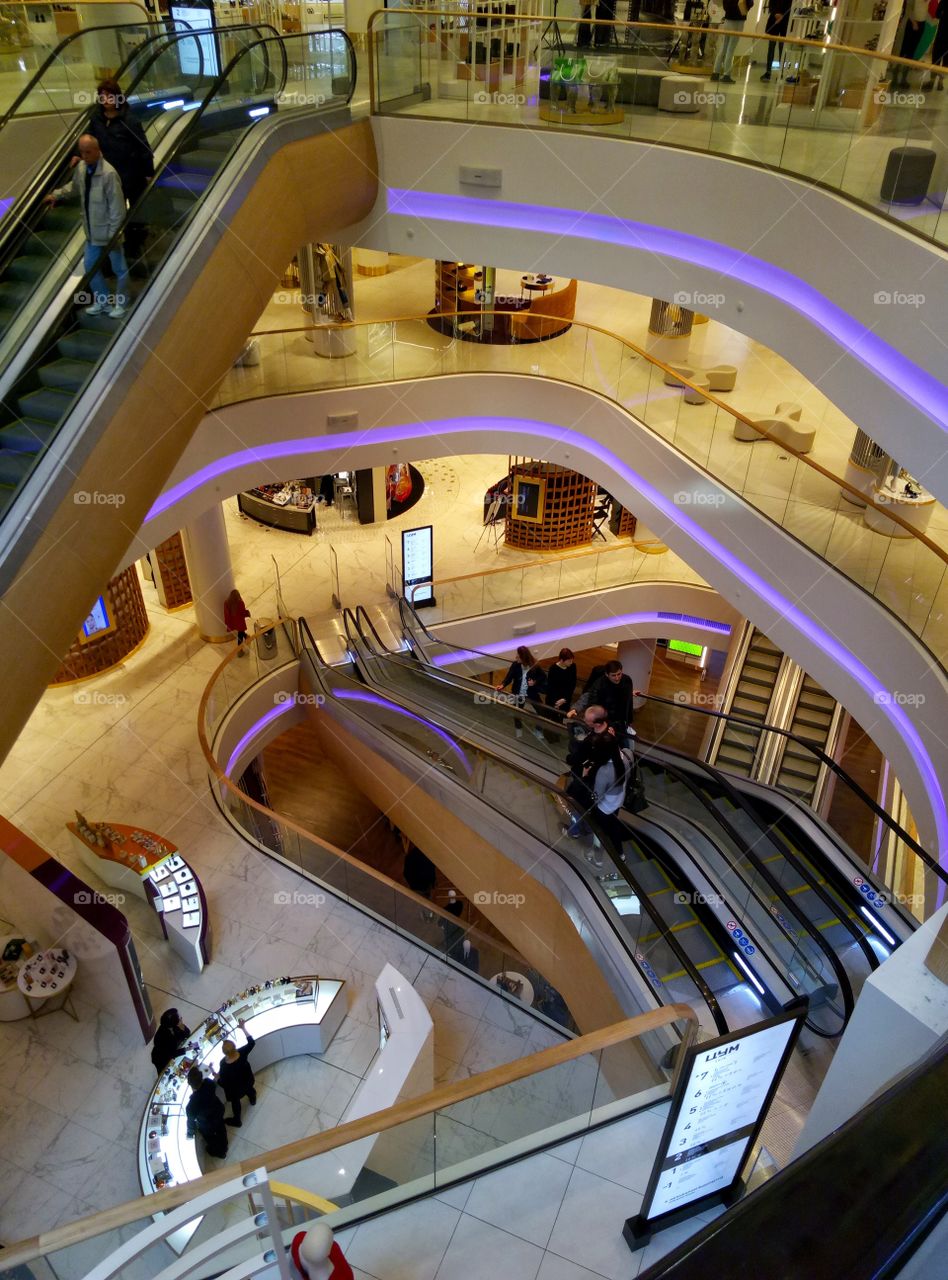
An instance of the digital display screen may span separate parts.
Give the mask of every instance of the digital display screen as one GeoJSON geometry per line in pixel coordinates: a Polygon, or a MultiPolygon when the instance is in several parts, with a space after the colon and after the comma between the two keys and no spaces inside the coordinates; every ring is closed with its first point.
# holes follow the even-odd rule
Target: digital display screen
{"type": "MultiPolygon", "coordinates": [[[[180,69],[183,75],[213,77],[219,76],[221,70],[216,37],[212,33],[194,39],[184,38],[177,42],[180,69]]],[[[214,24],[214,14],[212,5],[206,7],[176,4],[171,6],[171,16],[178,29],[185,28],[197,32],[210,30],[214,24]]]]}
{"type": "Polygon", "coordinates": [[[667,647],[669,651],[685,654],[690,656],[701,657],[704,651],[704,646],[695,643],[678,640],[668,640],[667,647]]]}
{"type": "Polygon", "coordinates": [[[82,625],[82,637],[87,640],[111,629],[112,625],[104,597],[100,596],[96,601],[82,625]]]}
{"type": "Polygon", "coordinates": [[[410,603],[420,605],[433,603],[433,528],[431,525],[403,531],[402,538],[403,578],[403,593],[410,603]]]}

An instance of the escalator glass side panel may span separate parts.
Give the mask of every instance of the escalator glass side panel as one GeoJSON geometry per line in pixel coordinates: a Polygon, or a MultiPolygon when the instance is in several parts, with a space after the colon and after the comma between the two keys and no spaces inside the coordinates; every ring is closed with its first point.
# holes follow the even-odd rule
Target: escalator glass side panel
{"type": "Polygon", "coordinates": [[[259,121],[279,110],[319,113],[347,103],[355,86],[355,59],[349,38],[340,30],[264,40],[242,49],[215,82],[215,87],[195,109],[173,155],[125,220],[145,225],[149,233],[143,249],[126,262],[128,273],[123,281],[115,252],[122,253],[122,231],[104,251],[119,274],[111,294],[98,274],[85,274],[70,301],[60,310],[53,308],[44,317],[40,352],[6,395],[0,423],[0,518],[6,518],[14,500],[52,444],[76,403],[123,331],[127,315],[141,305],[200,206],[242,141],[259,121]],[[87,312],[91,298],[100,313],[87,312]]]}

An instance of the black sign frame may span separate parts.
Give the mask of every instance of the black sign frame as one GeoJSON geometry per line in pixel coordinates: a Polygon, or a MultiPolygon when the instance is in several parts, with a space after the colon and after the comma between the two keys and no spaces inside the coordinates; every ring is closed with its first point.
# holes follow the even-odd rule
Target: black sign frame
{"type": "Polygon", "coordinates": [[[808,1009],[808,1002],[804,999],[787,1007],[783,1013],[724,1036],[690,1045],[684,1050],[674,1096],[639,1213],[628,1219],[623,1227],[623,1235],[630,1250],[635,1251],[647,1245],[654,1233],[719,1204],[729,1206],[737,1200],[743,1190],[742,1175],[752,1149],[758,1137],[800,1034],[808,1009]],[[744,1142],[744,1147],[731,1182],[728,1186],[703,1195],[688,1203],[650,1218],[649,1212],[658,1188],[659,1181],[670,1159],[669,1150],[697,1060],[711,1050],[721,1050],[760,1032],[790,1022],[795,1022],[754,1123],[737,1132],[740,1136],[732,1140],[744,1142]]]}
{"type": "Polygon", "coordinates": [[[402,531],[402,593],[412,606],[417,609],[435,606],[437,604],[433,589],[427,599],[417,600],[414,588],[434,583],[433,566],[434,562],[433,525],[425,525],[402,531]],[[405,575],[406,549],[406,539],[413,534],[427,532],[428,536],[431,572],[426,576],[415,579],[408,579],[405,575]]]}

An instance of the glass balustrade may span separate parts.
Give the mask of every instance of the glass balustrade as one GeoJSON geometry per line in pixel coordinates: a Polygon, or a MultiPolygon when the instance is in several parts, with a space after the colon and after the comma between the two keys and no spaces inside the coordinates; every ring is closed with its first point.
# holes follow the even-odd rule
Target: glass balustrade
{"type": "Polygon", "coordinates": [[[727,34],[715,29],[647,23],[583,23],[560,15],[552,38],[548,15],[499,13],[487,4],[479,13],[466,4],[374,13],[369,28],[377,113],[595,134],[686,148],[770,168],[831,188],[894,220],[912,233],[945,245],[948,240],[942,172],[948,150],[945,69],[879,54],[852,44],[855,39],[880,40],[884,24],[838,22],[845,43],[833,43],[835,32],[810,41],[745,34],[736,39],[730,77],[714,74],[727,34]],[[892,153],[906,147],[922,149],[923,177],[894,176],[892,153]],[[578,47],[583,27],[594,29],[596,48],[578,47]]]}
{"type": "MultiPolygon", "coordinates": [[[[314,360],[306,328],[255,334],[261,362],[253,368],[233,368],[224,378],[213,401],[214,408],[261,396],[464,373],[516,373],[581,385],[613,401],[695,463],[722,488],[738,496],[880,602],[920,639],[938,662],[948,663],[948,555],[909,526],[897,526],[898,537],[876,532],[865,524],[862,510],[843,498],[842,480],[816,458],[807,458],[763,437],[751,443],[735,438],[735,425],[751,421],[715,395],[704,395],[700,404],[686,403],[681,386],[667,385],[668,370],[629,341],[574,320],[569,331],[550,342],[501,346],[443,336],[420,317],[347,326],[353,354],[344,360],[314,360]]],[[[619,584],[621,562],[603,554],[591,579],[576,560],[553,565],[544,572],[559,582],[547,598],[582,590],[619,584]]],[[[449,583],[447,606],[458,617],[478,600],[484,606],[510,588],[486,575],[480,583],[449,583]]],[[[730,499],[700,477],[672,498],[667,516],[676,524],[681,513],[708,505],[725,505],[730,499]]],[[[662,578],[662,557],[633,546],[628,553],[629,581],[662,578]]],[[[540,573],[525,567],[521,584],[510,592],[527,603],[542,590],[540,573]]]]}

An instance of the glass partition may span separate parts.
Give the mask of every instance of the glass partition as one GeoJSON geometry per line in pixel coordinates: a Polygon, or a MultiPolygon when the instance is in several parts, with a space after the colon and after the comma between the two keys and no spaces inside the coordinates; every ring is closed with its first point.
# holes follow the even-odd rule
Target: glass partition
{"type": "MultiPolygon", "coordinates": [[[[261,359],[258,367],[232,369],[223,379],[213,403],[216,407],[266,395],[461,373],[510,371],[585,386],[612,400],[708,473],[718,484],[735,493],[884,605],[925,644],[939,663],[948,663],[948,554],[894,514],[891,506],[876,508],[899,536],[876,532],[865,524],[862,509],[843,498],[848,483],[817,461],[772,440],[746,416],[706,390],[691,404],[683,392],[692,385],[629,341],[574,320],[569,332],[549,342],[501,346],[443,335],[430,328],[427,317],[345,326],[354,354],[345,360],[315,361],[304,329],[256,334],[261,359]],[[738,425],[751,433],[747,438],[737,436],[738,425]]],[[[485,575],[482,580],[448,583],[445,607],[456,617],[471,609],[510,606],[494,603],[502,598],[529,603],[535,594],[551,590],[551,598],[589,588],[589,579],[567,560],[546,571],[545,583],[559,575],[555,589],[539,585],[542,575],[524,567],[520,584],[514,575],[485,575]]],[[[595,571],[595,588],[662,576],[662,556],[634,543],[627,552],[602,554],[595,571]]],[[[719,500],[699,478],[693,487],[674,496],[682,509],[719,500]]]]}
{"type": "Polygon", "coordinates": [[[829,187],[894,220],[910,232],[942,244],[948,242],[948,223],[938,182],[948,154],[948,113],[942,93],[947,69],[875,52],[877,42],[891,45],[897,29],[891,20],[848,20],[844,14],[827,26],[815,8],[813,21],[820,38],[801,40],[753,33],[736,37],[712,26],[583,21],[558,14],[551,37],[549,16],[464,5],[432,5],[427,10],[375,12],[370,20],[369,45],[375,77],[374,111],[450,120],[598,134],[716,154],[781,171],[829,187]],[[917,172],[900,171],[899,151],[908,145],[931,153],[917,172]]]}

